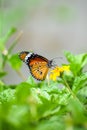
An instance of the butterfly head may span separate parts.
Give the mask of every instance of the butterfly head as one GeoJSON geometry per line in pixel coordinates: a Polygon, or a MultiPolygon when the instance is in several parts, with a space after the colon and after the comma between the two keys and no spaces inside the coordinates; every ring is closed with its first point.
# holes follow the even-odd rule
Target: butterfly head
{"type": "Polygon", "coordinates": [[[31,52],[24,51],[19,53],[19,57],[23,62],[27,63],[27,61],[31,56],[33,53],[31,52]]]}
{"type": "Polygon", "coordinates": [[[27,56],[28,52],[20,52],[19,54],[19,58],[23,61],[25,62],[25,57],[27,56]]]}
{"type": "Polygon", "coordinates": [[[56,62],[52,59],[52,61],[51,59],[48,63],[49,68],[51,68],[57,66],[56,62]]]}
{"type": "Polygon", "coordinates": [[[58,60],[57,62],[56,59],[60,59],[60,60],[64,58],[62,57],[56,57],[54,58],[49,61],[50,67],[54,67],[58,66],[58,62],[57,64],[58,60]]]}

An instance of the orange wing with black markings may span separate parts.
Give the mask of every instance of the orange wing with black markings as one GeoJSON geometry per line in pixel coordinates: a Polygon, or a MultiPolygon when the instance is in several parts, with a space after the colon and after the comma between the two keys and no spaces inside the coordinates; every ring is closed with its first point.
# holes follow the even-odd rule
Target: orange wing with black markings
{"type": "Polygon", "coordinates": [[[44,59],[46,60],[42,59],[41,58],[41,57],[36,58],[38,57],[36,57],[30,60],[29,65],[30,71],[33,77],[39,80],[44,80],[45,79],[49,69],[48,64],[48,60],[44,59]]]}
{"type": "Polygon", "coordinates": [[[25,62],[28,66],[30,70],[30,72],[34,78],[36,78],[38,80],[44,80],[46,77],[50,67],[52,66],[52,60],[50,61],[44,57],[37,54],[36,54],[29,52],[23,51],[25,52],[21,52],[19,55],[20,59],[25,62]]]}

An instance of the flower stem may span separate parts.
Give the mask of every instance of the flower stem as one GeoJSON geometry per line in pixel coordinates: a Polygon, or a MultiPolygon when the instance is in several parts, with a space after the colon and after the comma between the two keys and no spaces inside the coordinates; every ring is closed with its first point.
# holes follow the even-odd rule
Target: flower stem
{"type": "MultiPolygon", "coordinates": [[[[63,76],[63,80],[67,88],[73,97],[75,99],[79,102],[82,107],[83,105],[77,97],[73,92],[70,87],[68,83],[67,82],[63,76]]],[[[83,108],[84,108],[84,107],[83,106],[83,108]]]]}
{"type": "Polygon", "coordinates": [[[67,88],[74,98],[78,98],[76,96],[70,88],[69,84],[67,82],[63,76],[63,80],[67,88]]]}
{"type": "Polygon", "coordinates": [[[22,74],[20,70],[16,70],[16,71],[19,76],[19,78],[20,76],[22,80],[25,81],[26,81],[26,79],[23,74],[22,74]]]}

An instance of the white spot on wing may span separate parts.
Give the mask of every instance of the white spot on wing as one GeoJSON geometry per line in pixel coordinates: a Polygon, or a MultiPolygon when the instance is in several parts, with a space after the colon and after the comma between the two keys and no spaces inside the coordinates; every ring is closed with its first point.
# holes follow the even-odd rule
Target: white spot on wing
{"type": "Polygon", "coordinates": [[[30,51],[26,56],[25,59],[25,64],[27,62],[28,58],[30,58],[32,54],[30,51]]]}

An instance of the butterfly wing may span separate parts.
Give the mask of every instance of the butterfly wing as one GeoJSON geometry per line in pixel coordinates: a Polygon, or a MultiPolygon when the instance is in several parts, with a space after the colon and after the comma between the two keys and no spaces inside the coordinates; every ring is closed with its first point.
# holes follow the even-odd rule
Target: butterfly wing
{"type": "Polygon", "coordinates": [[[21,52],[19,55],[19,58],[27,64],[30,70],[30,72],[34,78],[36,78],[38,80],[44,80],[45,79],[49,69],[52,65],[51,64],[52,61],[50,61],[44,57],[33,53],[32,52],[28,52],[24,51],[25,52],[21,52]]]}
{"type": "Polygon", "coordinates": [[[29,65],[30,71],[33,77],[37,79],[38,80],[44,80],[45,79],[49,69],[48,64],[48,60],[44,58],[37,56],[39,57],[35,57],[31,59],[30,58],[29,65]]]}

